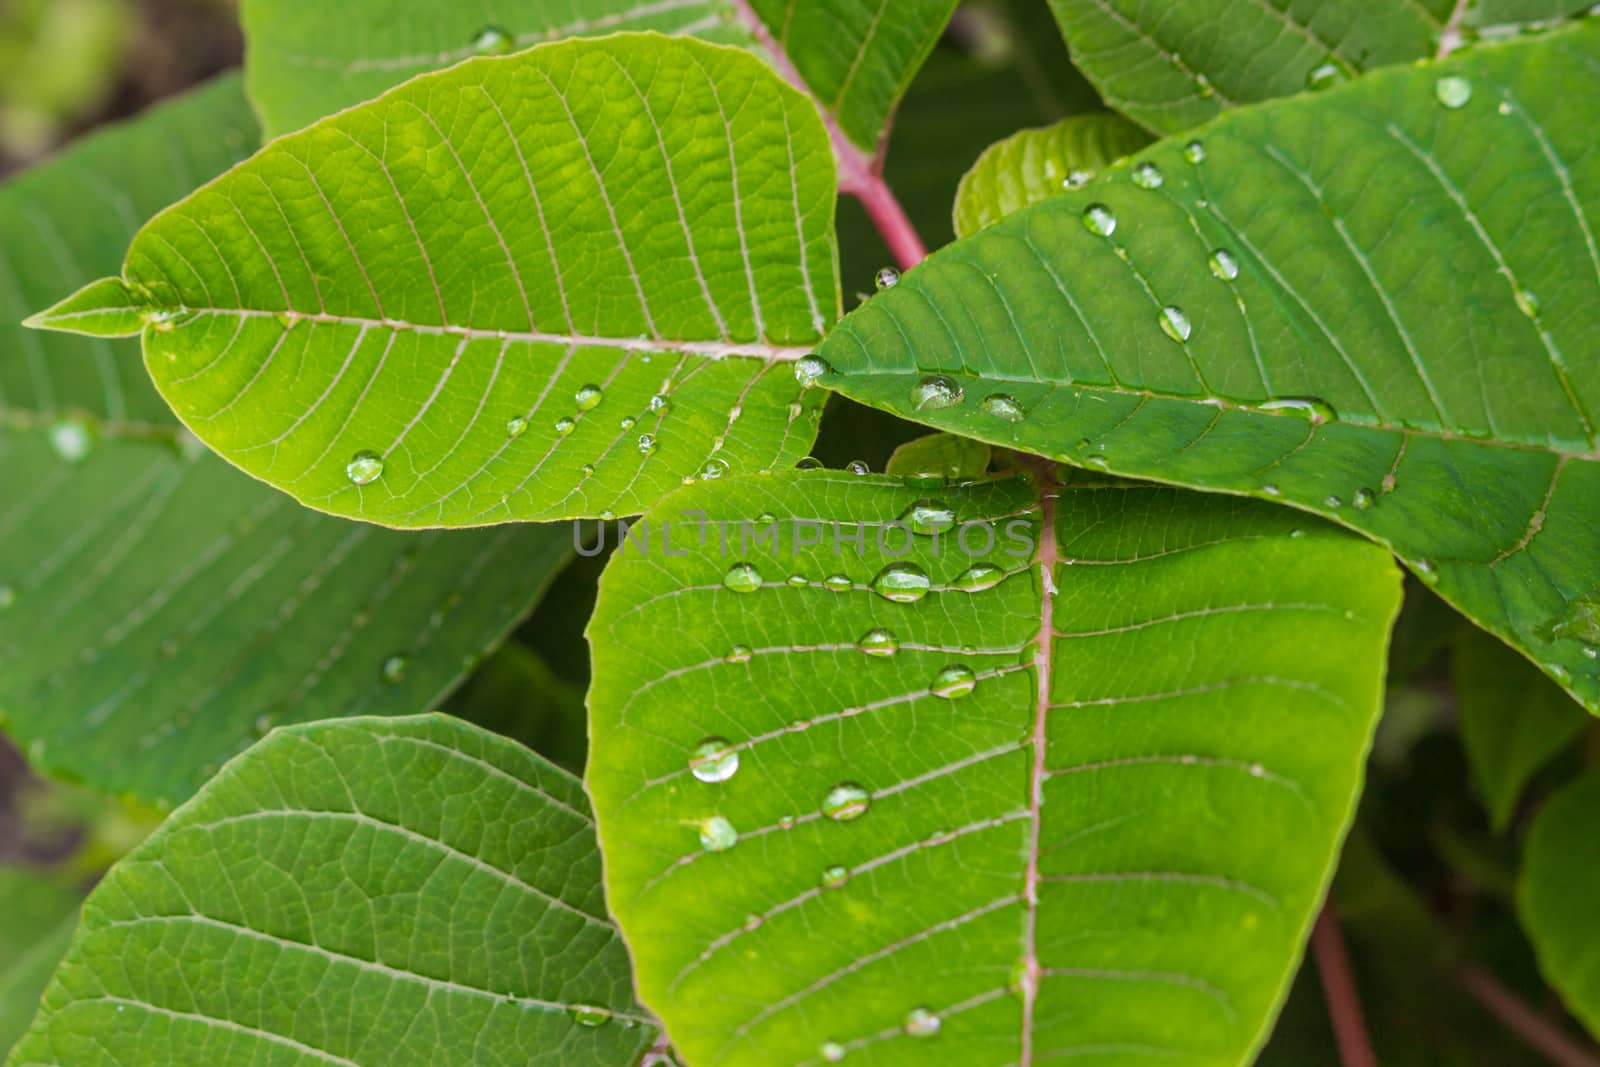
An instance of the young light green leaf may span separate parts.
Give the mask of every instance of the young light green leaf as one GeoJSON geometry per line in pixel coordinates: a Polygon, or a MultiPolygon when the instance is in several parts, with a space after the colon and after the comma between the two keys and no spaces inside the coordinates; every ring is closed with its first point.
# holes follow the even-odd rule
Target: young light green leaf
{"type": "Polygon", "coordinates": [[[626,951],[605,911],[592,821],[580,782],[507,740],[438,715],[407,719],[352,719],[279,730],[231,764],[102,881],[86,903],[82,924],[11,1064],[132,1065],[287,1063],[371,1067],[440,1061],[579,1067],[634,1063],[658,1030],[634,1001],[626,951]]]}
{"type": "Polygon", "coordinates": [[[1073,116],[1047,128],[1023,130],[989,147],[963,178],[957,192],[953,216],[956,235],[963,238],[1024,207],[1083,184],[1107,166],[1149,145],[1152,137],[1126,119],[1106,112],[1073,116]]]}
{"type": "Polygon", "coordinates": [[[1528,780],[1585,730],[1591,718],[1559,687],[1537,673],[1535,669],[1502,642],[1478,630],[1462,630],[1455,643],[1452,656],[1453,678],[1462,740],[1475,783],[1497,832],[1507,828],[1528,780]]]}
{"type": "Polygon", "coordinates": [[[1535,819],[1528,838],[1518,888],[1518,912],[1535,948],[1544,977],[1560,992],[1569,1010],[1600,1038],[1600,942],[1593,937],[1595,901],[1600,898],[1600,837],[1594,830],[1600,819],[1600,773],[1590,773],[1553,797],[1535,819]]]}
{"type": "Polygon", "coordinates": [[[23,331],[16,324],[28,306],[116,267],[140,220],[241,156],[256,134],[237,79],[228,79],[87,142],[0,187],[0,483],[12,492],[0,506],[0,717],[41,769],[160,803],[182,801],[221,763],[277,723],[369,711],[403,715],[428,710],[527,612],[568,553],[565,530],[534,527],[410,538],[313,515],[209,455],[176,426],[129,344],[23,331]]]}
{"type": "Polygon", "coordinates": [[[913,478],[960,479],[981,477],[989,469],[992,449],[985,443],[951,434],[928,434],[897,447],[888,461],[884,471],[891,475],[913,478]]]}
{"type": "Polygon", "coordinates": [[[634,953],[640,990],[691,1064],[1039,1062],[1111,1047],[1199,1063],[1243,1063],[1260,1044],[1289,980],[1352,812],[1381,698],[1383,653],[1399,597],[1398,574],[1383,550],[1286,511],[1155,488],[1067,487],[1015,478],[930,489],[889,479],[816,471],[686,489],[658,505],[610,564],[589,634],[596,658],[589,781],[599,817],[610,901],[634,953]]]}
{"type": "Polygon", "coordinates": [[[455,526],[636,511],[688,477],[793,464],[813,440],[821,395],[797,382],[794,368],[838,312],[832,229],[834,186],[825,133],[812,107],[753,57],[732,49],[641,34],[559,44],[432,74],[275,144],[154,220],[134,240],[123,274],[145,317],[145,362],[165,398],[201,439],[237,465],[317,509],[397,527],[455,526]]]}
{"type": "Polygon", "coordinates": [[[42,871],[0,867],[0,1057],[7,1053],[24,1032],[53,971],[65,951],[77,918],[82,894],[42,871]]]}
{"type": "Polygon", "coordinates": [[[1586,150],[1600,112],[1600,21],[1530,42],[1476,49],[1443,65],[1374,73],[1343,89],[1234,113],[1190,137],[1159,144],[1079,190],[1031,207],[939,253],[845,320],[819,352],[836,373],[820,379],[856,399],[961,434],[1121,474],[1271,499],[1329,516],[1390,546],[1457,608],[1527,654],[1593,710],[1600,707],[1600,357],[1590,340],[1600,328],[1600,260],[1592,215],[1600,206],[1600,157],[1586,150]],[[1163,176],[1159,186],[1133,180],[1146,165],[1163,176]]]}

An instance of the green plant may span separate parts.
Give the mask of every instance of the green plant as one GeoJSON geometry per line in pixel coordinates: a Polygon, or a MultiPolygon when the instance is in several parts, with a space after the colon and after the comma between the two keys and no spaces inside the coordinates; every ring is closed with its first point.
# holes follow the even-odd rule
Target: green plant
{"type": "MultiPolygon", "coordinates": [[[[739,1],[312,5],[245,0],[248,70],[93,139],[0,189],[0,319],[0,371],[0,699],[6,723],[38,769],[171,810],[97,885],[32,1022],[10,1064],[305,1064],[1240,1063],[1400,1063],[1596,1062],[1571,1025],[1597,1026],[1593,712],[1600,711],[1600,155],[1600,23],[1572,0],[1321,4],[1051,0],[1073,62],[1054,52],[1044,5],[739,1]],[[1309,938],[1332,1013],[1331,1030],[1294,979],[1309,938]],[[1345,931],[1372,1026],[1363,1028],[1345,931]]],[[[0,887],[56,926],[74,897],[60,879],[0,887]]],[[[31,1000],[63,934],[0,983],[31,1000]]]]}

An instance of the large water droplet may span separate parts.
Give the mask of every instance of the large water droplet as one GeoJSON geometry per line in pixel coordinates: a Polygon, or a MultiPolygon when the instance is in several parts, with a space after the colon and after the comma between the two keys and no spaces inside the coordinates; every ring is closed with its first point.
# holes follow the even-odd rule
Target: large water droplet
{"type": "Polygon", "coordinates": [[[740,755],[724,738],[712,737],[704,740],[695,748],[688,761],[689,768],[696,779],[706,783],[718,783],[730,780],[739,769],[740,755]]]}
{"type": "Polygon", "coordinates": [[[835,821],[850,821],[858,818],[866,813],[870,805],[870,795],[866,789],[852,782],[843,782],[832,788],[824,798],[822,808],[823,814],[835,821]]]}
{"type": "Polygon", "coordinates": [[[1455,110],[1464,107],[1471,99],[1473,92],[1472,83],[1462,76],[1446,76],[1436,81],[1435,94],[1438,102],[1448,109],[1455,110]]]}
{"type": "Polygon", "coordinates": [[[1085,227],[1092,233],[1104,237],[1109,237],[1113,235],[1117,227],[1117,218],[1111,209],[1104,204],[1094,203],[1085,209],[1082,216],[1085,227]]]}
{"type": "Polygon", "coordinates": [[[941,1026],[941,1020],[939,1016],[928,1009],[919,1007],[914,1009],[908,1013],[904,1021],[904,1030],[910,1036],[923,1038],[935,1036],[939,1033],[941,1026]]]}
{"type": "Polygon", "coordinates": [[[1133,182],[1137,187],[1147,190],[1157,190],[1164,184],[1164,178],[1160,170],[1153,162],[1142,162],[1133,169],[1131,176],[1133,182]]]}
{"type": "Polygon", "coordinates": [[[847,867],[840,865],[826,867],[822,873],[821,882],[822,888],[839,888],[849,881],[849,871],[847,867]]]}
{"type": "Polygon", "coordinates": [[[912,505],[900,515],[900,520],[908,525],[914,533],[922,535],[944,534],[956,526],[956,515],[953,509],[943,504],[930,500],[921,500],[912,505]]]}
{"type": "Polygon", "coordinates": [[[901,276],[900,272],[893,267],[886,266],[878,270],[874,279],[876,289],[880,291],[895,287],[900,282],[901,276]]]}
{"type": "Polygon", "coordinates": [[[575,403],[580,410],[585,411],[593,410],[602,402],[604,394],[602,389],[599,385],[589,384],[578,389],[574,396],[575,403]]]}
{"type": "Polygon", "coordinates": [[[1240,266],[1235,256],[1226,249],[1217,249],[1210,256],[1208,262],[1212,273],[1218,278],[1225,281],[1232,281],[1238,278],[1240,271],[1240,266]]]}
{"type": "Polygon", "coordinates": [[[486,26],[475,35],[472,42],[473,48],[481,54],[507,54],[515,49],[515,38],[509,33],[499,26],[486,26]]]}
{"type": "Polygon", "coordinates": [[[1192,333],[1192,325],[1186,314],[1179,308],[1175,306],[1167,306],[1162,309],[1160,316],[1160,324],[1164,332],[1173,339],[1181,343],[1188,341],[1192,333]]]}
{"type": "Polygon", "coordinates": [[[832,372],[831,366],[819,356],[813,354],[804,357],[795,363],[794,370],[796,380],[803,386],[808,388],[813,386],[824,376],[832,372]]]}
{"type": "Polygon", "coordinates": [[[507,435],[512,438],[516,438],[522,436],[526,431],[528,427],[528,419],[523,416],[516,416],[508,420],[506,427],[507,435]]]}
{"type": "Polygon", "coordinates": [[[381,673],[384,680],[392,684],[396,684],[404,680],[408,672],[409,666],[409,660],[403,655],[396,654],[385,659],[381,668],[381,673]]]}
{"type": "Polygon", "coordinates": [[[600,1007],[585,1004],[573,1005],[570,1011],[571,1016],[578,1025],[588,1028],[596,1028],[606,1023],[610,1017],[609,1013],[600,1007]]]}
{"type": "Polygon", "coordinates": [[[746,561],[733,565],[724,577],[723,583],[726,588],[737,593],[751,593],[761,588],[763,580],[758,570],[751,564],[746,561]]]}
{"type": "Polygon", "coordinates": [[[873,580],[872,587],[880,596],[897,603],[911,603],[922,599],[928,592],[931,586],[931,580],[925,571],[914,563],[898,562],[885,566],[873,580]]]}
{"type": "Polygon", "coordinates": [[[53,425],[49,431],[49,441],[59,457],[69,463],[79,463],[87,457],[93,445],[93,435],[88,425],[78,420],[64,420],[53,425]]]}
{"type": "Polygon", "coordinates": [[[976,689],[977,681],[974,671],[963,665],[951,665],[940,671],[929,688],[932,695],[946,699],[961,699],[971,694],[976,689]]]}
{"type": "Polygon", "coordinates": [[[929,375],[920,380],[912,389],[910,398],[913,410],[920,411],[946,409],[960,404],[964,398],[964,392],[961,386],[951,378],[941,375],[929,375]]]}
{"type": "Polygon", "coordinates": [[[370,451],[363,451],[355,454],[346,467],[346,473],[350,482],[359,486],[365,486],[375,481],[382,475],[384,468],[384,461],[376,454],[370,451]]]}
{"type": "Polygon", "coordinates": [[[899,649],[899,641],[892,632],[883,628],[874,628],[863,635],[857,642],[857,647],[864,653],[870,656],[883,658],[895,656],[899,649]]]}
{"type": "Polygon", "coordinates": [[[1025,417],[1025,413],[1020,403],[1011,396],[1004,394],[993,394],[983,399],[980,404],[980,409],[987,415],[1009,422],[1019,422],[1025,417]]]}
{"type": "Polygon", "coordinates": [[[980,592],[994,587],[1004,580],[1005,572],[999,567],[989,564],[975,564],[958,576],[951,585],[958,590],[971,593],[980,592]]]}
{"type": "Polygon", "coordinates": [[[729,820],[719,814],[703,820],[699,827],[699,838],[702,848],[709,852],[721,852],[732,848],[737,843],[738,833],[729,820]]]}

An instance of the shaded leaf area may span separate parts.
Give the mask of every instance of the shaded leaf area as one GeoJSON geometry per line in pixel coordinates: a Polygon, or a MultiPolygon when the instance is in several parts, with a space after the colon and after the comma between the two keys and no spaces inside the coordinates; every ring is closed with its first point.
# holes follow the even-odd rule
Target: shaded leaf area
{"type": "Polygon", "coordinates": [[[1376,68],[1427,59],[1481,35],[1490,40],[1586,13],[1592,5],[1582,0],[1507,0],[1485,3],[1424,0],[1205,0],[1172,5],[1158,0],[1049,0],[1078,67],[1094,82],[1109,106],[1159,133],[1175,133],[1194,127],[1238,106],[1335,86],[1376,68]]]}
{"type": "Polygon", "coordinates": [[[0,1054],[6,1053],[25,1031],[48,980],[65,951],[76,921],[82,894],[45,872],[24,868],[0,867],[0,1054]]]}
{"type": "MultiPolygon", "coordinates": [[[[587,726],[583,689],[557,674],[541,657],[517,641],[507,642],[482,664],[445,705],[443,710],[518,741],[569,772],[581,774],[587,749],[587,726]]],[[[574,626],[574,634],[581,629],[581,623],[574,626]]]]}
{"type": "Polygon", "coordinates": [[[944,486],[818,471],[685,489],[645,516],[651,540],[614,556],[589,633],[596,656],[589,785],[597,804],[612,907],[633,948],[641,997],[664,1019],[675,1044],[694,1064],[1007,1062],[1139,1054],[1190,1064],[1242,1063],[1261,1042],[1288,983],[1352,810],[1380,700],[1383,655],[1400,585],[1382,550],[1285,511],[1154,488],[1056,487],[1026,477],[944,486]]]}
{"type": "MultiPolygon", "coordinates": [[[[636,512],[687,477],[792,465],[814,439],[819,398],[802,396],[790,363],[808,352],[837,313],[832,167],[824,132],[811,106],[754,58],[736,50],[640,34],[553,45],[420,78],[380,99],[284,139],[151,222],[134,241],[126,265],[128,304],[144,315],[146,365],[173,409],[211,448],[316,509],[401,528],[636,512]]],[[[106,314],[92,288],[41,318],[47,326],[98,330],[106,314]]]]}
{"type": "Polygon", "coordinates": [[[627,954],[604,909],[593,826],[580,782],[508,741],[440,715],[409,719],[355,719],[279,730],[228,767],[107,876],[86,903],[83,922],[11,1064],[109,1065],[211,1063],[224,1067],[278,1063],[380,1066],[401,1063],[500,1065],[631,1064],[657,1033],[631,996],[627,954]]]}
{"type": "MultiPolygon", "coordinates": [[[[357,713],[409,714],[430,709],[526,613],[568,554],[566,530],[534,527],[410,538],[318,517],[205,453],[171,418],[128,343],[20,330],[8,312],[0,323],[0,380],[8,390],[0,424],[0,564],[0,717],[39,769],[164,804],[183,800],[222,762],[278,723],[357,713]]],[[[0,188],[0,263],[13,263],[17,285],[0,284],[0,302],[9,313],[116,267],[142,217],[225,167],[254,132],[237,80],[231,78],[93,139],[0,188]]]]}
{"type": "Polygon", "coordinates": [[[1600,410],[1600,260],[1590,216],[1600,202],[1600,157],[1588,151],[1598,89],[1600,24],[1526,43],[1481,48],[1437,67],[1375,73],[1344,89],[1231,114],[1187,140],[1161,143],[1078,190],[1033,207],[941,252],[845,320],[820,351],[837,373],[823,380],[850,396],[950,431],[1116,473],[1263,497],[1321,513],[1387,543],[1458,609],[1526,653],[1593,710],[1600,705],[1600,466],[1594,418],[1600,410]]]}
{"type": "Polygon", "coordinates": [[[953,215],[956,235],[963,238],[1023,208],[1085,182],[1107,166],[1149,145],[1149,135],[1123,117],[1109,113],[1093,113],[1069,118],[1048,127],[1021,131],[989,147],[963,178],[957,193],[953,215]]]}
{"type": "Polygon", "coordinates": [[[1509,825],[1524,790],[1534,775],[1581,734],[1591,720],[1562,689],[1538,674],[1532,666],[1501,643],[1478,630],[1462,631],[1453,648],[1452,666],[1461,736],[1477,790],[1483,799],[1495,829],[1502,831],[1509,825]]]}
{"type": "Polygon", "coordinates": [[[1518,912],[1538,954],[1541,970],[1569,1009],[1596,1037],[1600,1037],[1600,945],[1592,935],[1596,899],[1600,899],[1600,839],[1594,832],[1600,816],[1600,774],[1590,772],[1552,797],[1531,825],[1517,888],[1518,912]]]}

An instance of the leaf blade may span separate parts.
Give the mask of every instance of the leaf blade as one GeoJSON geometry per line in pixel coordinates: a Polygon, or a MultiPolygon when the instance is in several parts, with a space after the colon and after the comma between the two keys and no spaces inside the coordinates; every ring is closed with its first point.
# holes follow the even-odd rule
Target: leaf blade
{"type": "Polygon", "coordinates": [[[1559,992],[1570,1011],[1594,1034],[1600,1035],[1600,973],[1593,939],[1588,933],[1592,920],[1596,878],[1594,818],[1600,803],[1600,776],[1590,773],[1553,796],[1532,823],[1517,889],[1518,912],[1538,954],[1541,971],[1559,992]]]}

